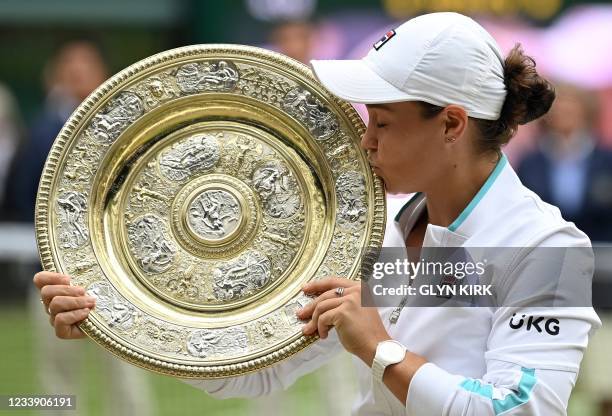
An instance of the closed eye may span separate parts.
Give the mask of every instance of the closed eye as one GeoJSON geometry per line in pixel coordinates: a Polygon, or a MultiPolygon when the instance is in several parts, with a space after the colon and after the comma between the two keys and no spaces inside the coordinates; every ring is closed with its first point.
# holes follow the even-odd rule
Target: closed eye
{"type": "Polygon", "coordinates": [[[376,123],[376,127],[379,128],[383,128],[387,126],[387,124],[385,123],[376,123]]]}

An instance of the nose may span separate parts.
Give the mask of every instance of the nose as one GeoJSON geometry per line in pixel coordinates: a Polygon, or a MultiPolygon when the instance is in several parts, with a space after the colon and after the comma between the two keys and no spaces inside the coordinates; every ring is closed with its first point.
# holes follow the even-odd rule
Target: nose
{"type": "Polygon", "coordinates": [[[361,140],[360,145],[364,150],[369,151],[376,151],[377,149],[377,144],[376,135],[375,137],[374,128],[373,130],[369,124],[368,127],[365,132],[362,136],[361,140]]]}

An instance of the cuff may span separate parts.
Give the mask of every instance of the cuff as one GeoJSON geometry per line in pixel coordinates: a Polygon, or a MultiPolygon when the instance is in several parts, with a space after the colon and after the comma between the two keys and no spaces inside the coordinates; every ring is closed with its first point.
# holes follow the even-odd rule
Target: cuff
{"type": "Polygon", "coordinates": [[[408,391],[406,403],[406,414],[411,416],[416,415],[424,416],[444,414],[444,409],[447,402],[462,380],[461,376],[452,375],[434,364],[430,362],[423,365],[419,368],[411,379],[408,391]]]}

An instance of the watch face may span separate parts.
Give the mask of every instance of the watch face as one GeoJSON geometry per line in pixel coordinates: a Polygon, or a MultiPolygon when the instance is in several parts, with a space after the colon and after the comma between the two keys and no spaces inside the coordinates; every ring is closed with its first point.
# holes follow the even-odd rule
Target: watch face
{"type": "Polygon", "coordinates": [[[381,344],[380,348],[380,355],[385,361],[392,362],[399,362],[404,358],[405,354],[405,348],[398,343],[392,341],[388,341],[381,344]]]}

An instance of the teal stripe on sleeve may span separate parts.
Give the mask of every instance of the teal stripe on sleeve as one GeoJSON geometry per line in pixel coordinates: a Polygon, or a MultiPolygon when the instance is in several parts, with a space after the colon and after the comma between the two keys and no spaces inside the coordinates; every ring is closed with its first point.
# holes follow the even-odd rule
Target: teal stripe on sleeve
{"type": "Polygon", "coordinates": [[[535,377],[535,369],[531,368],[521,368],[522,375],[518,387],[518,393],[509,394],[503,399],[493,399],[493,387],[489,384],[483,385],[480,381],[472,379],[467,379],[460,383],[460,387],[470,392],[474,393],[491,400],[495,415],[499,415],[517,407],[525,403],[529,400],[532,391],[537,381],[535,377]]]}

